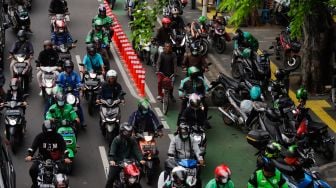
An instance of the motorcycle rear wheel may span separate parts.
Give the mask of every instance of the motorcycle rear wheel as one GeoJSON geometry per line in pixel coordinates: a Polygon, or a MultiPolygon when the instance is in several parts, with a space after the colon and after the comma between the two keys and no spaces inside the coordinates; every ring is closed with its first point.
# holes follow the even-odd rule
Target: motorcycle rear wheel
{"type": "Polygon", "coordinates": [[[301,57],[297,55],[292,56],[294,57],[290,57],[288,56],[285,58],[284,59],[285,68],[287,68],[295,70],[300,67],[301,63],[301,57]]]}
{"type": "Polygon", "coordinates": [[[88,114],[91,116],[93,116],[95,110],[95,106],[94,101],[91,97],[91,100],[89,100],[88,107],[88,114]]]}

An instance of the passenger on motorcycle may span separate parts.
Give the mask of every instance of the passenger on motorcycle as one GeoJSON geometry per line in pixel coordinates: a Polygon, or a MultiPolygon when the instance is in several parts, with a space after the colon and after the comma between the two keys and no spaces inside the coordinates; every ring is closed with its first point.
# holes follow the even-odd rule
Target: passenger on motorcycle
{"type": "Polygon", "coordinates": [[[138,109],[134,112],[133,112],[129,118],[129,122],[128,120],[129,125],[133,126],[134,132],[137,133],[149,132],[150,133],[158,133],[161,137],[163,134],[162,130],[163,126],[162,125],[155,114],[150,108],[150,104],[147,99],[140,99],[138,103],[138,109]]]}
{"type": "Polygon", "coordinates": [[[28,40],[26,32],[24,30],[20,30],[17,34],[17,36],[18,40],[13,44],[10,51],[9,52],[10,56],[8,58],[12,60],[10,64],[10,68],[13,78],[13,67],[16,61],[14,58],[14,55],[17,54],[24,54],[28,56],[28,61],[30,64],[34,54],[34,51],[32,43],[28,40]]]}
{"type": "Polygon", "coordinates": [[[187,125],[192,126],[196,125],[200,127],[207,128],[207,129],[211,128],[211,127],[207,121],[207,117],[205,115],[204,111],[202,107],[201,97],[198,95],[194,93],[189,96],[189,100],[188,104],[186,108],[183,112],[181,118],[187,125]]]}
{"type": "Polygon", "coordinates": [[[179,10],[175,7],[173,8],[172,9],[171,25],[170,27],[171,29],[176,31],[177,33],[175,34],[181,34],[184,30],[185,24],[183,19],[180,15],[180,14],[179,10]]]}
{"type": "Polygon", "coordinates": [[[98,76],[97,76],[101,81],[102,82],[104,81],[105,69],[102,57],[101,55],[97,53],[95,47],[92,45],[94,44],[88,44],[86,50],[87,48],[87,53],[84,57],[83,61],[84,67],[82,65],[80,72],[84,74],[86,72],[93,72],[98,74],[98,76]]]}
{"type": "Polygon", "coordinates": [[[233,182],[231,179],[231,171],[227,165],[221,164],[215,168],[214,175],[215,173],[215,178],[211,179],[207,184],[205,188],[233,188],[235,187],[233,182]]]}
{"type": "Polygon", "coordinates": [[[57,93],[55,97],[56,103],[51,106],[46,114],[46,118],[44,119],[62,122],[64,120],[66,120],[68,122],[73,122],[80,123],[80,119],[78,117],[76,112],[73,107],[69,104],[65,104],[65,96],[61,93],[57,93]]]}
{"type": "Polygon", "coordinates": [[[122,87],[117,81],[117,72],[114,70],[108,70],[106,74],[106,82],[103,83],[100,91],[97,97],[96,103],[99,103],[101,98],[102,99],[105,100],[110,99],[115,100],[120,99],[123,104],[124,102],[124,97],[122,94],[124,93],[122,89],[122,87]]]}
{"type": "Polygon", "coordinates": [[[177,133],[171,141],[169,147],[168,151],[168,155],[169,157],[173,157],[177,160],[186,159],[197,159],[200,164],[200,165],[204,165],[204,160],[200,149],[196,141],[191,137],[190,136],[190,131],[189,126],[184,123],[182,123],[178,126],[177,131],[177,133]]]}
{"type": "Polygon", "coordinates": [[[67,30],[65,22],[61,20],[57,20],[55,24],[54,30],[51,34],[51,41],[53,45],[58,46],[62,45],[63,44],[68,45],[72,44],[70,45],[74,46],[72,37],[69,31],[67,30]]]}
{"type": "Polygon", "coordinates": [[[169,180],[165,182],[163,188],[183,188],[188,187],[187,182],[186,184],[187,175],[187,171],[184,167],[180,166],[177,166],[172,169],[171,175],[169,180]]]}
{"type": "MultiPolygon", "coordinates": [[[[56,161],[57,160],[61,160],[64,156],[64,163],[70,163],[72,162],[67,156],[65,152],[66,150],[66,144],[63,138],[60,134],[58,134],[56,130],[56,126],[48,120],[46,120],[43,124],[42,129],[42,133],[38,134],[35,138],[33,142],[31,147],[28,150],[28,156],[24,159],[27,161],[32,161],[33,159],[34,154],[38,149],[39,151],[39,155],[41,155],[43,161],[44,160],[51,159],[56,161]]],[[[38,187],[38,183],[37,179],[39,171],[39,163],[35,161],[34,161],[29,171],[33,183],[32,188],[36,188],[38,187]]],[[[60,171],[62,171],[62,167],[61,165],[60,171]]]]}
{"type": "Polygon", "coordinates": [[[179,89],[179,96],[182,100],[181,108],[178,117],[180,118],[183,112],[187,106],[189,94],[190,96],[193,92],[201,96],[201,100],[204,108],[205,117],[207,117],[208,106],[207,105],[205,101],[205,97],[208,87],[203,78],[197,75],[201,74],[200,73],[199,69],[193,66],[189,67],[187,72],[189,76],[182,80],[179,89]]]}
{"type": "MultiPolygon", "coordinates": [[[[157,62],[157,71],[163,74],[157,74],[158,80],[158,93],[157,100],[162,100],[163,94],[162,82],[165,77],[167,77],[169,78],[174,75],[175,71],[176,73],[177,59],[176,55],[172,50],[172,44],[170,43],[165,43],[164,46],[164,52],[160,54],[159,55],[157,62]]],[[[174,102],[175,100],[175,99],[173,95],[173,89],[171,89],[169,95],[170,93],[170,97],[174,102]]],[[[172,80],[175,78],[171,78],[172,80]]]]}
{"type": "Polygon", "coordinates": [[[236,36],[234,36],[238,39],[234,41],[234,49],[236,49],[240,47],[246,48],[250,48],[251,50],[255,52],[257,51],[259,47],[259,43],[257,39],[249,32],[244,32],[240,29],[237,29],[236,32],[236,36]]]}
{"type": "Polygon", "coordinates": [[[189,49],[190,49],[188,53],[188,51],[184,54],[184,58],[182,64],[182,70],[186,72],[188,68],[193,66],[198,68],[200,71],[200,75],[198,75],[203,77],[203,73],[209,71],[208,66],[207,57],[205,56],[200,56],[199,54],[199,50],[197,45],[191,44],[189,49]]]}
{"type": "Polygon", "coordinates": [[[274,164],[273,164],[269,158],[263,157],[260,162],[262,166],[262,168],[261,169],[257,169],[252,175],[248,182],[248,188],[271,187],[288,188],[288,185],[284,176],[279,170],[275,168],[274,164]]]}
{"type": "Polygon", "coordinates": [[[109,33],[110,33],[110,37],[114,36],[113,35],[113,30],[111,28],[113,24],[113,22],[112,18],[106,15],[106,9],[104,5],[102,4],[101,4],[98,9],[98,15],[95,16],[92,20],[92,27],[95,27],[95,24],[96,20],[101,20],[103,23],[103,30],[109,33]]]}
{"type": "Polygon", "coordinates": [[[68,12],[67,2],[64,0],[51,0],[49,7],[49,13],[54,14],[67,14],[68,12]]]}
{"type": "Polygon", "coordinates": [[[110,41],[109,37],[109,33],[103,30],[104,23],[103,22],[101,19],[96,19],[94,23],[94,29],[91,29],[86,37],[86,44],[94,43],[94,39],[95,37],[101,40],[102,42],[102,47],[108,49],[109,49],[109,45],[110,41]]]}
{"type": "MultiPolygon", "coordinates": [[[[73,72],[74,66],[73,61],[67,60],[64,62],[64,71],[59,74],[57,79],[57,83],[60,88],[64,91],[67,88],[72,88],[74,92],[72,94],[79,98],[79,94],[81,86],[81,79],[79,75],[79,74],[74,71],[73,72]]],[[[87,125],[84,122],[84,118],[82,109],[80,103],[78,106],[78,113],[80,120],[81,125],[84,127],[87,125]]]]}
{"type": "MultiPolygon", "coordinates": [[[[40,88],[41,88],[42,80],[42,73],[43,73],[40,69],[40,67],[58,67],[58,70],[61,70],[61,67],[59,61],[59,57],[57,51],[54,49],[50,40],[45,40],[43,43],[43,48],[44,48],[40,53],[36,62],[36,66],[38,71],[37,74],[37,80],[40,88]]],[[[53,72],[57,75],[59,73],[56,71],[53,72]]]]}
{"type": "Polygon", "coordinates": [[[120,134],[116,137],[113,140],[108,154],[110,167],[107,182],[105,187],[108,188],[113,187],[113,185],[114,181],[118,178],[121,170],[122,170],[118,165],[119,163],[125,159],[135,159],[141,163],[141,164],[145,164],[145,161],[143,160],[143,156],[137,143],[135,139],[132,137],[133,127],[127,123],[122,123],[120,127],[120,134]]]}

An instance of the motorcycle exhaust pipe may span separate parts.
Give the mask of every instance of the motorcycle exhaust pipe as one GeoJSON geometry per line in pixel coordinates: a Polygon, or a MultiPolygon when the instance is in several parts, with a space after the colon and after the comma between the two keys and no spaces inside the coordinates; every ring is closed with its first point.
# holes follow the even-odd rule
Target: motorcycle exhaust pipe
{"type": "Polygon", "coordinates": [[[227,117],[233,121],[233,122],[237,122],[235,121],[237,120],[228,113],[221,107],[218,107],[218,110],[222,113],[227,117]]]}

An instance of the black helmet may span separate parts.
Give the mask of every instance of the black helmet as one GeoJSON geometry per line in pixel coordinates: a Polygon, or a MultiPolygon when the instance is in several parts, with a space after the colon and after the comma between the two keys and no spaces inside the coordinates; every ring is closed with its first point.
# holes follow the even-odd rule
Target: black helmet
{"type": "Polygon", "coordinates": [[[23,30],[19,30],[17,34],[17,38],[21,41],[23,41],[27,39],[26,32],[23,30]]]}
{"type": "Polygon", "coordinates": [[[189,127],[186,123],[182,121],[179,125],[178,129],[178,133],[180,137],[180,138],[184,140],[189,138],[189,127]]]}
{"type": "Polygon", "coordinates": [[[60,93],[57,93],[55,97],[57,106],[62,107],[64,106],[65,102],[65,97],[62,93],[58,92],[60,93]]]}
{"type": "Polygon", "coordinates": [[[73,69],[74,67],[74,63],[70,60],[65,60],[64,65],[63,66],[66,71],[66,68],[70,68],[69,67],[73,69]]]}
{"type": "Polygon", "coordinates": [[[19,84],[19,82],[17,78],[12,78],[10,82],[10,89],[14,91],[18,90],[19,84]]]}
{"type": "Polygon", "coordinates": [[[120,125],[120,129],[119,132],[120,130],[120,135],[123,137],[127,138],[131,137],[133,129],[133,126],[130,125],[126,122],[125,122],[120,125]]]}
{"type": "Polygon", "coordinates": [[[190,95],[189,98],[188,105],[194,109],[196,109],[200,108],[201,104],[201,100],[200,96],[195,93],[194,93],[190,95]]]}
{"type": "Polygon", "coordinates": [[[87,53],[93,52],[94,54],[95,52],[95,48],[93,44],[88,44],[86,48],[87,49],[87,53]]]}
{"type": "Polygon", "coordinates": [[[42,129],[43,133],[52,133],[56,132],[56,128],[54,124],[49,120],[45,120],[43,124],[42,129]]]}
{"type": "Polygon", "coordinates": [[[106,15],[106,9],[104,5],[102,4],[101,4],[98,9],[99,15],[107,16],[106,15]]]}
{"type": "Polygon", "coordinates": [[[43,43],[43,44],[44,49],[47,45],[48,46],[52,47],[52,42],[49,40],[45,40],[43,43]]]}

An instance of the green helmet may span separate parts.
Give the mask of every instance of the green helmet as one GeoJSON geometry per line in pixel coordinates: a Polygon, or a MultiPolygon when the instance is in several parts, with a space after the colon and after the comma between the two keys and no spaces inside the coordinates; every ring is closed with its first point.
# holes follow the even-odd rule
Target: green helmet
{"type": "Polygon", "coordinates": [[[299,100],[303,99],[301,100],[306,100],[307,98],[307,94],[308,96],[307,91],[304,87],[302,87],[296,91],[296,98],[299,100]]]}
{"type": "Polygon", "coordinates": [[[277,158],[281,151],[281,149],[282,149],[280,144],[276,142],[270,142],[266,147],[265,152],[265,156],[268,158],[277,158]]]}
{"type": "Polygon", "coordinates": [[[102,20],[100,19],[96,19],[94,22],[94,26],[103,26],[104,24],[102,20]]]}
{"type": "Polygon", "coordinates": [[[138,102],[138,110],[143,114],[147,114],[150,108],[150,104],[148,100],[146,99],[140,99],[138,102]]]}
{"type": "Polygon", "coordinates": [[[252,36],[250,32],[243,32],[243,35],[246,40],[248,40],[252,38],[252,36]]]}
{"type": "Polygon", "coordinates": [[[199,23],[203,24],[204,23],[208,20],[207,19],[205,16],[200,16],[198,19],[199,23]]]}
{"type": "Polygon", "coordinates": [[[199,73],[200,71],[197,67],[193,66],[192,66],[190,67],[189,67],[187,71],[189,77],[190,75],[191,77],[191,75],[199,73]]]}

